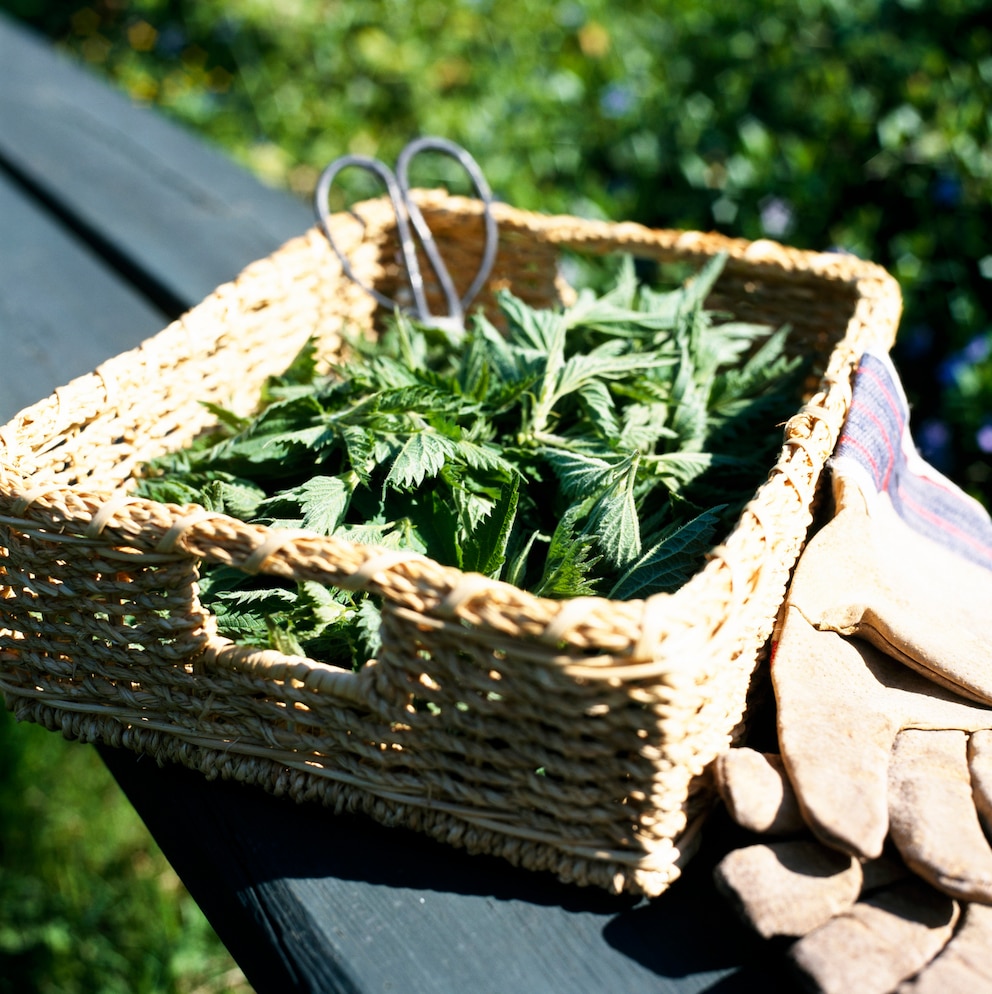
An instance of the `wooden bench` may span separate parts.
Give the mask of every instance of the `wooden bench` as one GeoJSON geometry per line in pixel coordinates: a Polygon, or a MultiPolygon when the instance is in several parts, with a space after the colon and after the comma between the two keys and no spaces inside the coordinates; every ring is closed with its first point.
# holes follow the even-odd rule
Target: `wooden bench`
{"type": "MultiPolygon", "coordinates": [[[[709,825],[701,852],[669,893],[651,903],[568,886],[488,858],[474,857],[407,832],[273,798],[263,792],[104,748],[102,757],[258,993],[399,991],[405,994],[606,994],[793,989],[774,950],[739,926],[711,883],[711,865],[742,836],[717,812],[709,825]]],[[[310,210],[288,195],[263,186],[227,158],[149,110],[135,105],[13,22],[0,19],[0,423],[66,381],[146,338],[240,270],[312,224],[310,210]]]]}

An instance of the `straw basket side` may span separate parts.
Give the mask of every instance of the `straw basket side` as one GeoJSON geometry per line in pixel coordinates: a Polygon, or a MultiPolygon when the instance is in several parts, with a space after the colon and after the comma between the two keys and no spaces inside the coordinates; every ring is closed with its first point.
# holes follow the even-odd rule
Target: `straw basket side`
{"type": "MultiPolygon", "coordinates": [[[[791,349],[814,356],[815,377],[785,428],[781,455],[731,533],[713,550],[704,569],[677,593],[628,603],[591,598],[554,602],[417,556],[244,523],[199,508],[156,504],[131,495],[131,479],[143,461],[186,444],[211,424],[204,400],[250,411],[264,377],[282,371],[311,334],[328,357],[338,354],[345,324],[374,332],[371,299],[346,279],[322,235],[312,230],[256,264],[151,340],[65,386],[0,428],[0,688],[15,713],[74,738],[107,742],[284,794],[419,829],[445,841],[607,889],[659,894],[678,876],[712,800],[706,766],[742,733],[748,688],[809,526],[817,481],[848,410],[851,372],[864,348],[890,346],[902,306],[897,286],[882,269],[849,256],[800,252],[776,244],[530,214],[499,205],[500,251],[482,303],[503,286],[537,305],[551,304],[567,291],[556,275],[560,253],[627,252],[653,260],[700,262],[720,251],[730,258],[710,303],[743,319],[792,324],[791,349]],[[239,647],[222,638],[197,596],[197,572],[204,561],[374,592],[383,604],[383,652],[356,674],[308,659],[239,647]]],[[[373,200],[331,221],[362,279],[390,294],[398,283],[396,231],[387,203],[373,200]]],[[[423,210],[457,282],[468,283],[483,248],[478,204],[432,191],[421,195],[423,210]]]]}

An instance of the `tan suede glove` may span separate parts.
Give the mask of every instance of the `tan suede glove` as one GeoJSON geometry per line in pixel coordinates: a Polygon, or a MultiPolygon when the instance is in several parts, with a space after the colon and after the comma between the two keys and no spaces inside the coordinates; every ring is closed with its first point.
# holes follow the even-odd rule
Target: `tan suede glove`
{"type": "Polygon", "coordinates": [[[984,510],[920,459],[908,437],[908,406],[888,357],[866,355],[858,371],[850,413],[832,465],[834,516],[811,541],[800,560],[775,632],[771,668],[780,756],[733,749],[713,764],[722,795],[735,821],[754,832],[793,834],[790,840],[749,846],[728,854],[717,869],[717,883],[760,935],[796,937],[788,955],[814,988],[827,992],[992,992],[992,852],[986,834],[992,820],[992,587],[992,522],[984,510]]]}
{"type": "Polygon", "coordinates": [[[805,821],[820,841],[863,859],[878,857],[889,833],[911,869],[951,895],[992,904],[992,854],[979,819],[992,813],[992,674],[992,521],[983,509],[920,459],[909,437],[907,405],[888,357],[866,355],[856,378],[850,412],[831,467],[836,512],[801,555],[776,631],[770,670],[776,699],[779,748],[805,821]]]}
{"type": "Polygon", "coordinates": [[[880,857],[889,835],[909,867],[933,885],[953,896],[992,904],[992,852],[980,822],[992,812],[992,710],[959,699],[861,641],[814,629],[794,608],[789,608],[773,664],[779,742],[784,766],[795,789],[803,820],[821,842],[860,858],[880,857]]]}
{"type": "Polygon", "coordinates": [[[829,994],[911,994],[992,993],[992,907],[975,903],[961,904],[917,879],[896,857],[862,861],[818,843],[806,829],[780,757],[742,748],[730,750],[714,766],[720,793],[735,820],[749,830],[792,836],[786,840],[755,844],[730,852],[715,869],[716,883],[746,922],[764,937],[796,938],[787,955],[810,988],[829,994]]]}

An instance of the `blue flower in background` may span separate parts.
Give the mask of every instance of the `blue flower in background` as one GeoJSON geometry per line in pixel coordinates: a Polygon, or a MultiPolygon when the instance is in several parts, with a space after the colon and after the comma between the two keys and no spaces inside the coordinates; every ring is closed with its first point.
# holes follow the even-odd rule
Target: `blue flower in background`
{"type": "Polygon", "coordinates": [[[901,330],[898,341],[898,349],[901,355],[908,361],[918,361],[931,353],[933,347],[935,335],[932,326],[925,324],[916,324],[901,330]]]}
{"type": "Polygon", "coordinates": [[[986,332],[972,338],[962,351],[964,358],[971,364],[982,362],[992,353],[992,334],[986,332]]]}
{"type": "Polygon", "coordinates": [[[795,219],[795,215],[790,203],[779,197],[771,196],[763,199],[759,204],[761,224],[765,234],[773,238],[780,238],[786,235],[792,229],[795,219]]]}
{"type": "Polygon", "coordinates": [[[969,368],[986,360],[992,352],[992,333],[986,332],[974,337],[961,349],[948,355],[942,362],[938,364],[936,374],[938,382],[943,386],[950,386],[958,382],[961,374],[969,368]]]}
{"type": "Polygon", "coordinates": [[[599,103],[603,116],[609,119],[618,119],[624,117],[634,109],[636,101],[635,94],[629,86],[619,83],[612,83],[605,87],[601,94],[599,103]]]}
{"type": "MultiPolygon", "coordinates": [[[[167,25],[158,32],[156,46],[159,52],[167,56],[178,57],[187,45],[187,36],[180,25],[172,23],[167,25]]],[[[222,33],[219,28],[216,33],[224,41],[228,40],[222,33]]]]}
{"type": "Polygon", "coordinates": [[[939,471],[947,473],[951,469],[952,460],[950,447],[952,436],[949,426],[943,421],[936,419],[927,419],[920,424],[915,433],[917,446],[923,458],[939,471]]]}
{"type": "Polygon", "coordinates": [[[987,454],[992,454],[992,419],[989,419],[981,426],[976,433],[976,443],[980,451],[987,454]]]}
{"type": "Polygon", "coordinates": [[[931,187],[931,198],[938,207],[951,208],[958,206],[962,199],[962,184],[957,175],[944,172],[937,175],[931,187]]]}

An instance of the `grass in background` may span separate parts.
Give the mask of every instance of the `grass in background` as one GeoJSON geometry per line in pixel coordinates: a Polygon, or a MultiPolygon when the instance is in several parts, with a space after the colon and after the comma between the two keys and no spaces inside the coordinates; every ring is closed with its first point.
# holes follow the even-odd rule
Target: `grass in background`
{"type": "Polygon", "coordinates": [[[250,989],[92,747],[71,743],[37,725],[16,722],[10,713],[0,710],[0,994],[250,994],[250,989]]]}

